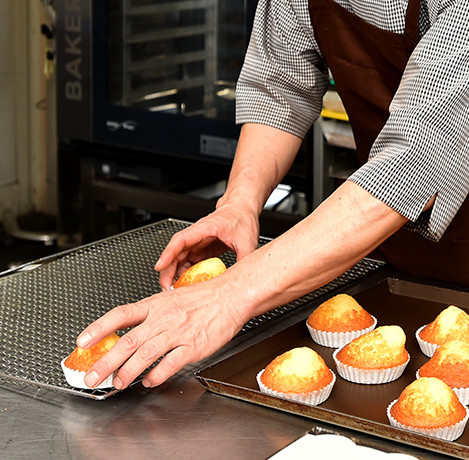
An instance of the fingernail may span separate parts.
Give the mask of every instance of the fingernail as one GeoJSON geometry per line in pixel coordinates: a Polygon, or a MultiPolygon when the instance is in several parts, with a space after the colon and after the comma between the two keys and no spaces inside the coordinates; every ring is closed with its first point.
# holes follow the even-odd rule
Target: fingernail
{"type": "Polygon", "coordinates": [[[99,376],[96,371],[92,371],[85,377],[85,381],[86,385],[92,388],[96,385],[99,379],[99,376]]]}
{"type": "Polygon", "coordinates": [[[142,383],[143,386],[149,388],[147,387],[151,387],[151,383],[148,380],[144,379],[143,378],[142,383]]]}
{"type": "Polygon", "coordinates": [[[116,376],[113,380],[113,386],[117,389],[119,390],[123,388],[123,383],[120,378],[116,376]]]}
{"type": "Polygon", "coordinates": [[[88,333],[84,333],[77,338],[77,343],[78,347],[83,348],[84,348],[88,345],[91,340],[91,335],[88,333]]]}

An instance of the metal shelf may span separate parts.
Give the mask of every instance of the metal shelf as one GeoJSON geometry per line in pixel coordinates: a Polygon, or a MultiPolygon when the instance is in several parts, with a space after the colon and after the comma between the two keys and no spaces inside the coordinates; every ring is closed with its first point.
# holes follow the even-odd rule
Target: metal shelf
{"type": "Polygon", "coordinates": [[[215,84],[217,80],[217,52],[216,37],[218,25],[217,18],[218,0],[200,0],[156,3],[152,5],[132,6],[131,0],[126,0],[123,5],[122,16],[122,88],[123,92],[122,101],[125,105],[130,105],[151,95],[172,91],[172,96],[165,95],[165,99],[158,103],[158,98],[152,97],[163,110],[167,107],[178,112],[204,114],[208,116],[213,115],[215,84]],[[185,42],[185,46],[181,46],[181,42],[185,42]]]}

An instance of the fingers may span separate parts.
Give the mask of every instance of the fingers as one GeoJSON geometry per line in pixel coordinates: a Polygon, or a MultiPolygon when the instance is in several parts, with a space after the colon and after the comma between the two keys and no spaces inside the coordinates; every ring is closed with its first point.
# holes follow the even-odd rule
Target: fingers
{"type": "Polygon", "coordinates": [[[235,250],[237,258],[237,261],[239,261],[243,258],[251,253],[257,248],[258,243],[258,239],[257,237],[254,241],[253,239],[245,238],[246,239],[241,239],[239,244],[236,246],[235,250]]]}
{"type": "Polygon", "coordinates": [[[180,239],[185,237],[178,234],[172,239],[163,252],[155,265],[154,269],[160,272],[159,281],[162,290],[169,290],[177,277],[181,275],[183,271],[199,261],[207,258],[207,253],[203,250],[212,243],[213,238],[208,238],[201,242],[198,239],[200,247],[192,240],[180,239]]]}
{"type": "Polygon", "coordinates": [[[259,234],[259,225],[258,216],[252,213],[245,212],[237,206],[231,206],[225,205],[187,228],[175,234],[161,254],[154,268],[160,272],[160,286],[166,291],[174,282],[175,277],[182,271],[182,267],[188,268],[188,264],[193,264],[209,257],[218,256],[229,249],[234,251],[237,255],[237,259],[240,260],[257,248],[259,234]]]}
{"type": "Polygon", "coordinates": [[[93,387],[99,384],[117,369],[119,369],[112,383],[116,389],[123,389],[129,385],[145,370],[161,357],[170,345],[166,340],[167,335],[165,333],[158,335],[158,331],[153,331],[148,328],[140,326],[132,330],[123,336],[121,338],[111,350],[92,367],[85,378],[85,382],[88,386],[93,387]],[[151,336],[156,333],[156,337],[151,336]]]}
{"type": "Polygon", "coordinates": [[[79,340],[80,344],[87,333],[92,338],[88,344],[92,345],[109,332],[125,327],[136,326],[120,338],[120,339],[90,370],[85,378],[86,385],[93,388],[98,385],[107,377],[115,372],[113,384],[116,389],[122,389],[128,386],[147,369],[160,360],[159,364],[144,376],[144,386],[154,386],[160,384],[191,362],[199,361],[215,351],[228,342],[241,327],[241,323],[229,311],[236,308],[234,298],[238,299],[230,285],[225,283],[216,287],[217,278],[190,287],[154,295],[137,303],[115,308],[87,328],[80,336],[79,340]],[[227,289],[220,289],[223,285],[227,289]]]}
{"type": "Polygon", "coordinates": [[[153,378],[145,377],[145,386],[154,386],[159,385],[191,361],[187,346],[178,346],[173,334],[148,328],[141,325],[124,335],[109,352],[92,367],[85,377],[85,383],[91,387],[97,386],[117,369],[119,369],[113,380],[114,387],[119,390],[127,387],[140,375],[154,363],[175,347],[177,348],[164,357],[158,365],[161,369],[156,373],[151,374],[153,378]]]}
{"type": "Polygon", "coordinates": [[[148,387],[154,387],[160,385],[183,368],[187,364],[188,364],[192,361],[188,359],[187,347],[181,346],[169,352],[158,364],[158,365],[149,371],[145,376],[142,382],[143,386],[148,387]]]}
{"type": "Polygon", "coordinates": [[[136,302],[138,303],[128,304],[114,308],[92,323],[85,329],[81,332],[77,338],[76,343],[78,347],[86,349],[95,344],[108,335],[120,329],[134,326],[139,324],[147,317],[148,309],[146,302],[136,302]]]}
{"type": "Polygon", "coordinates": [[[181,262],[187,258],[189,251],[201,245],[205,246],[210,243],[206,240],[210,236],[205,233],[199,222],[173,235],[170,241],[160,256],[154,267],[156,271],[161,271],[166,269],[175,261],[181,262]]]}
{"type": "MultiPolygon", "coordinates": [[[[166,332],[164,332],[143,343],[119,370],[114,381],[114,386],[118,389],[124,388],[131,384],[134,380],[175,346],[177,346],[166,332]]],[[[181,361],[174,363],[166,378],[168,378],[182,368],[187,362],[187,356],[181,355],[181,361]]],[[[157,381],[161,384],[165,379],[157,381]]],[[[166,358],[163,358],[161,362],[164,362],[166,358]]],[[[176,349],[185,348],[186,347],[180,347],[176,349]]]]}
{"type": "Polygon", "coordinates": [[[190,261],[188,259],[188,250],[185,248],[190,248],[193,243],[191,243],[190,233],[188,229],[180,232],[172,237],[172,238],[160,256],[154,267],[155,270],[160,272],[159,281],[162,290],[169,290],[174,283],[177,276],[180,275],[183,270],[191,265],[190,261]],[[190,239],[185,239],[187,234],[190,239]]]}
{"type": "Polygon", "coordinates": [[[163,265],[155,264],[155,270],[160,270],[159,279],[159,283],[162,290],[165,291],[169,290],[174,283],[176,276],[177,269],[179,261],[175,260],[165,268],[156,268],[163,265]]]}

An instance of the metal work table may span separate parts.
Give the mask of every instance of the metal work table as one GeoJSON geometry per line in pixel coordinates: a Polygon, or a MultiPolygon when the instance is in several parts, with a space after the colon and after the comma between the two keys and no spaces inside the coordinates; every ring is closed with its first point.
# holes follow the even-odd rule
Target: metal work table
{"type": "MultiPolygon", "coordinates": [[[[67,314],[46,323],[53,324],[52,334],[60,338],[59,330],[71,326],[80,327],[90,320],[89,314],[95,317],[100,315],[108,302],[118,302],[126,299],[114,298],[102,301],[74,281],[75,266],[67,279],[68,266],[77,265],[82,268],[80,258],[93,261],[88,268],[86,284],[103,282],[94,271],[98,265],[111,277],[118,276],[123,290],[128,291],[126,280],[119,272],[119,258],[117,252],[107,260],[105,255],[122,243],[125,247],[121,260],[131,260],[133,243],[127,246],[128,241],[142,237],[157,242],[158,248],[149,249],[139,264],[148,265],[156,260],[158,250],[165,246],[171,233],[186,224],[170,220],[154,225],[50,258],[46,258],[2,274],[0,278],[0,305],[3,310],[0,325],[0,457],[7,459],[111,459],[146,458],[263,459],[271,456],[318,425],[314,420],[205,391],[193,375],[196,370],[218,361],[294,323],[302,304],[286,306],[277,317],[256,320],[254,326],[240,334],[214,357],[187,367],[158,388],[146,389],[138,382],[126,390],[96,398],[91,394],[81,395],[70,390],[61,374],[59,357],[52,356],[52,370],[47,371],[50,359],[41,364],[42,356],[24,357],[24,350],[32,340],[40,346],[43,335],[40,314],[33,309],[55,310],[56,306],[68,307],[67,314]],[[12,331],[8,327],[21,314],[21,307],[13,315],[7,312],[17,307],[8,304],[13,294],[8,290],[19,290],[18,299],[23,297],[37,315],[32,324],[18,323],[12,331]],[[79,322],[73,314],[73,305],[66,296],[75,294],[74,287],[93,300],[93,311],[79,314],[79,322]],[[56,281],[53,270],[59,270],[65,280],[56,281]],[[48,280],[58,292],[51,295],[51,287],[43,280],[48,280]],[[44,307],[38,304],[45,294],[44,307]],[[113,270],[109,270],[108,262],[113,264],[113,270]],[[24,283],[27,293],[21,293],[24,283]],[[30,299],[30,294],[40,297],[30,299]]],[[[306,301],[323,296],[375,268],[365,266],[311,295],[306,301]]],[[[154,289],[154,271],[147,269],[151,280],[147,283],[141,272],[132,280],[144,289],[154,289]]],[[[52,350],[60,354],[67,354],[75,335],[68,332],[71,341],[52,350]]],[[[425,459],[442,458],[425,452],[425,459]]],[[[144,296],[146,292],[133,292],[133,296],[144,296]]],[[[142,251],[138,244],[135,250],[142,251]]]]}
{"type": "Polygon", "coordinates": [[[6,459],[66,459],[197,458],[266,458],[306,432],[312,425],[312,421],[205,392],[190,373],[183,373],[159,388],[147,390],[140,386],[129,389],[103,401],[96,401],[72,395],[65,395],[47,390],[0,386],[0,457],[6,459]]]}

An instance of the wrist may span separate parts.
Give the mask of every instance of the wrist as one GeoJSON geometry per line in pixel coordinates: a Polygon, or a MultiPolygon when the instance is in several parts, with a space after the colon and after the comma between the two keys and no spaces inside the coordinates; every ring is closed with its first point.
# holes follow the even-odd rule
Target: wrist
{"type": "Polygon", "coordinates": [[[234,191],[227,190],[224,195],[219,198],[216,204],[216,209],[219,209],[225,206],[232,206],[238,209],[240,212],[245,213],[247,212],[256,216],[257,218],[261,214],[264,204],[262,200],[259,200],[254,192],[250,192],[245,190],[239,191],[234,190],[234,191]]]}

